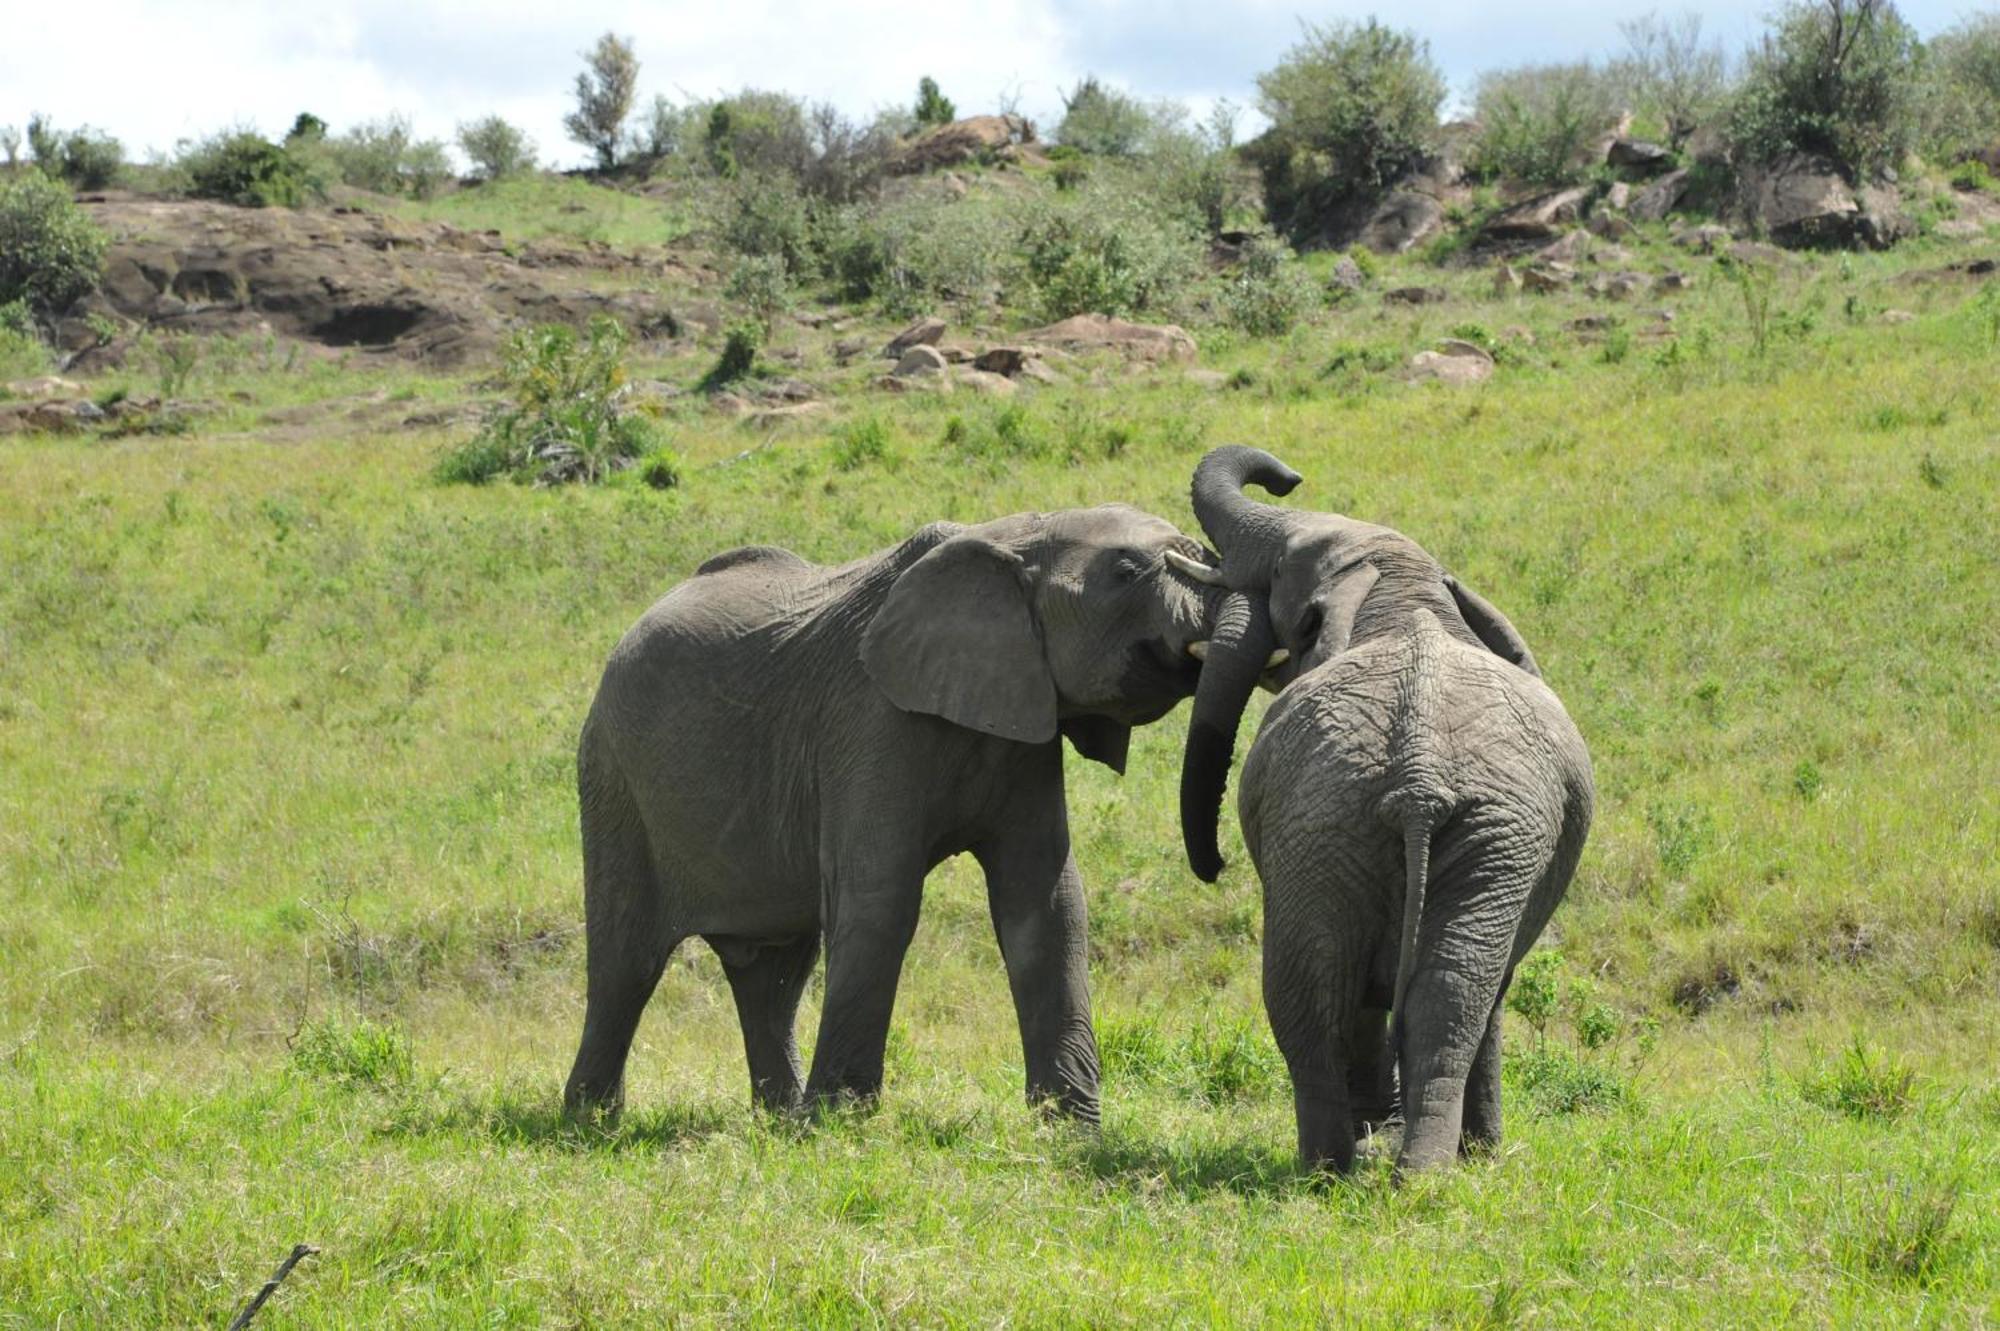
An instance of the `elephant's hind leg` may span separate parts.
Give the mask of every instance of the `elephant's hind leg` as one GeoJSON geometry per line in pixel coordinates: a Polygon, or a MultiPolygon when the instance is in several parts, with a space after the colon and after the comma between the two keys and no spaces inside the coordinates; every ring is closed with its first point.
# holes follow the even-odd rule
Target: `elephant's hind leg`
{"type": "Polygon", "coordinates": [[[802,1079],[795,1034],[796,1012],[819,951],[820,934],[815,930],[796,939],[773,942],[749,942],[721,937],[706,939],[719,955],[732,989],[745,1042],[753,1099],[761,1107],[783,1113],[799,1108],[802,1097],[802,1079]]]}
{"type": "Polygon", "coordinates": [[[1501,1083],[1501,1039],[1502,1013],[1507,985],[1503,982],[1500,1001],[1494,1003],[1485,1035],[1475,1055],[1467,1080],[1459,1153],[1466,1155],[1489,1151],[1498,1146],[1502,1138],[1501,1083]]]}
{"type": "Polygon", "coordinates": [[[644,826],[621,779],[594,766],[586,757],[580,769],[586,925],[587,979],[586,1014],[579,1048],[564,1094],[565,1110],[573,1115],[598,1114],[614,1120],[622,1106],[624,1068],[640,1017],[673,950],[684,936],[671,925],[666,897],[652,861],[644,826]]]}

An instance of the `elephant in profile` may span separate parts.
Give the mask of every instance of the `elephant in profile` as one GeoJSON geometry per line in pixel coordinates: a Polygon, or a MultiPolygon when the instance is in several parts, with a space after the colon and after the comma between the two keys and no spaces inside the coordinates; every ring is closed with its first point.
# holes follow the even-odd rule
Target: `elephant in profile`
{"type": "Polygon", "coordinates": [[[736,1002],[755,1101],[780,1110],[878,1094],[893,1002],[928,870],[966,851],[980,863],[1021,1029],[1028,1094],[1088,1123],[1099,1117],[1098,1064],[1087,992],[1085,903],[1067,828],[1061,736],[1086,757],[1123,772],[1131,727],[1155,721],[1194,690],[1201,669],[1195,655],[1221,602],[1202,546],[1161,519],[1124,506],[1013,516],[971,527],[935,523],[885,552],[830,568],[773,547],[749,547],[715,557],[651,608],[614,648],[581,733],[578,761],[588,967],[586,1017],[564,1100],[569,1111],[617,1113],[634,1030],[671,953],[692,934],[718,953],[736,1002]],[[802,1087],[793,1023],[823,938],[826,958],[823,1005],[810,1075],[802,1087]]]}
{"type": "Polygon", "coordinates": [[[1215,827],[1237,726],[1259,680],[1279,690],[1246,759],[1238,799],[1242,830],[1264,888],[1264,1004],[1293,1083],[1300,1153],[1311,1165],[1351,1169],[1357,1130],[1389,1116],[1398,1078],[1405,1126],[1398,1171],[1422,1170],[1500,1137],[1501,1004],[1515,966],[1535,941],[1568,886],[1589,829],[1595,792],[1586,746],[1510,622],[1402,534],[1344,517],[1255,503],[1241,492],[1247,481],[1283,496],[1300,478],[1267,452],[1232,446],[1207,455],[1194,476],[1194,510],[1223,559],[1214,579],[1230,591],[1208,649],[1187,740],[1182,787],[1182,828],[1192,868],[1210,882],[1221,869],[1215,827]]]}

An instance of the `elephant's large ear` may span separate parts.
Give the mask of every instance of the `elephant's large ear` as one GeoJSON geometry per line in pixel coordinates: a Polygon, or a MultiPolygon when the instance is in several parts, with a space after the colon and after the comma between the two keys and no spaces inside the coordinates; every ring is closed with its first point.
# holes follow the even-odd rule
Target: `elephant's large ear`
{"type": "Polygon", "coordinates": [[[1371,562],[1363,560],[1335,574],[1330,589],[1318,604],[1324,618],[1314,655],[1327,660],[1346,651],[1360,608],[1381,576],[1379,568],[1371,562]]]}
{"type": "Polygon", "coordinates": [[[1444,579],[1468,627],[1492,652],[1540,679],[1541,671],[1531,651],[1518,631],[1498,608],[1450,574],[1445,574],[1444,579]]]}
{"type": "Polygon", "coordinates": [[[1122,776],[1126,768],[1132,728],[1109,717],[1082,715],[1064,719],[1060,724],[1060,730],[1080,755],[1105,766],[1122,776]]]}
{"type": "Polygon", "coordinates": [[[1031,612],[1026,567],[1017,555],[981,537],[967,534],[950,538],[920,558],[900,575],[863,637],[861,658],[870,677],[901,710],[937,715],[964,727],[1013,740],[1040,744],[1055,737],[1057,724],[1057,695],[1031,612]]]}

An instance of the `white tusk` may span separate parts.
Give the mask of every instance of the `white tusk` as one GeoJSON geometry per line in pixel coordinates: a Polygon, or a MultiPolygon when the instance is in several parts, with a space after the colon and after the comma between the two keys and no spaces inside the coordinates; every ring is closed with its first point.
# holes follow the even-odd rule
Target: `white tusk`
{"type": "Polygon", "coordinates": [[[1217,586],[1225,585],[1220,570],[1200,563],[1177,551],[1169,549],[1165,553],[1166,561],[1176,569],[1190,577],[1205,584],[1217,586]]]}
{"type": "Polygon", "coordinates": [[[1210,644],[1208,640],[1202,640],[1189,643],[1187,649],[1188,654],[1199,661],[1205,661],[1209,653],[1210,644]]]}
{"type": "Polygon", "coordinates": [[[1288,649],[1279,648],[1272,652],[1264,668],[1267,671],[1275,669],[1290,659],[1290,653],[1288,649]]]}

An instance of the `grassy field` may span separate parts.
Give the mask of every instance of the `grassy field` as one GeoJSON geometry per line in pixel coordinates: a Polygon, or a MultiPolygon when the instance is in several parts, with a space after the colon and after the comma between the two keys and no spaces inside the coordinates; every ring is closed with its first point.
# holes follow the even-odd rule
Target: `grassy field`
{"type": "Polygon", "coordinates": [[[242,400],[189,436],[0,443],[0,1326],[221,1325],[297,1241],[315,1244],[258,1326],[931,1325],[1995,1325],[2000,1312],[2000,590],[2000,366],[1991,296],[1959,281],[1908,282],[1914,259],[1816,259],[1783,279],[1760,339],[1735,288],[1709,269],[1665,342],[1634,312],[1608,338],[1568,335],[1554,303],[1488,298],[1486,273],[1454,277],[1451,306],[1331,315],[1281,341],[1204,340],[1230,388],[1112,369],[1020,399],[843,397],[825,420],[766,436],[689,407],[666,418],[687,473],[677,490],[438,486],[430,467],[458,434],[335,406],[453,401],[473,387],[362,367],[240,373],[242,400]],[[1601,811],[1526,1017],[1510,1018],[1509,1140],[1497,1157],[1394,1189],[1381,1162],[1333,1183],[1294,1170],[1287,1085],[1257,1004],[1257,890],[1231,826],[1223,883],[1207,889],[1183,868],[1172,804],[1184,712],[1141,734],[1127,778],[1071,764],[1079,857],[1089,887],[1106,1110],[1101,1138],[1045,1125],[1019,1101],[1019,1046],[975,868],[957,860],[935,874],[902,988],[882,1106],[802,1132],[751,1113],[727,984],[699,944],[677,957],[639,1033],[623,1126],[608,1135],[565,1127],[556,1105],[580,1019],[583,962],[571,752],[603,656],[643,607],[717,548],[771,540],[828,561],[875,550],[928,521],[1123,499],[1191,525],[1186,478],[1205,447],[1256,441],[1309,477],[1293,501],[1400,526],[1513,615],[1594,750],[1601,811]],[[1378,366],[1456,328],[1502,347],[1497,378],[1469,392],[1394,383],[1378,366]],[[862,422],[879,422],[883,450],[839,447],[862,422]]]}

